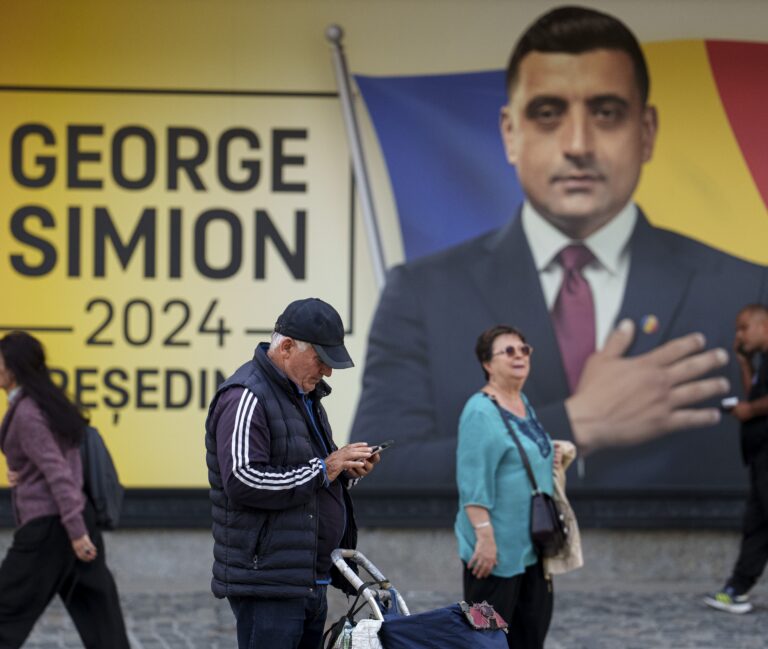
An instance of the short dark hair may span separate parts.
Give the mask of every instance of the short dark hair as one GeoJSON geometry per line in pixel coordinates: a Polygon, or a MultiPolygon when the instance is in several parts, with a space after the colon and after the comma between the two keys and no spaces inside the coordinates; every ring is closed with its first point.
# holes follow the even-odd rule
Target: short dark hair
{"type": "Polygon", "coordinates": [[[643,105],[647,102],[650,88],[650,80],[647,65],[638,40],[625,24],[611,15],[588,8],[576,6],[563,6],[548,12],[538,18],[525,32],[518,41],[510,57],[506,74],[506,90],[511,94],[513,86],[517,82],[519,67],[525,56],[531,52],[579,54],[598,49],[607,49],[624,51],[629,55],[632,61],[638,88],[640,92],[643,105]]]}
{"type": "MultiPolygon", "coordinates": [[[[507,325],[495,325],[481,333],[476,341],[475,350],[476,355],[482,367],[483,363],[490,361],[492,357],[492,350],[495,339],[502,335],[511,334],[518,336],[522,342],[526,342],[524,334],[515,327],[507,325]]],[[[490,377],[483,366],[483,370],[486,380],[490,377]]]]}
{"type": "Polygon", "coordinates": [[[762,304],[758,303],[752,303],[744,306],[739,312],[739,314],[758,315],[762,317],[768,317],[768,307],[762,304]]]}

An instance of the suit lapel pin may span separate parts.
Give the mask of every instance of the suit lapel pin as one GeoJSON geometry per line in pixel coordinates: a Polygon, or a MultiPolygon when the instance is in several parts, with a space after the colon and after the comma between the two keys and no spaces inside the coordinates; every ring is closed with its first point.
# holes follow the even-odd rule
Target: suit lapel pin
{"type": "Polygon", "coordinates": [[[659,321],[657,317],[652,314],[642,316],[641,321],[641,330],[646,334],[652,334],[658,331],[659,327],[659,321]]]}

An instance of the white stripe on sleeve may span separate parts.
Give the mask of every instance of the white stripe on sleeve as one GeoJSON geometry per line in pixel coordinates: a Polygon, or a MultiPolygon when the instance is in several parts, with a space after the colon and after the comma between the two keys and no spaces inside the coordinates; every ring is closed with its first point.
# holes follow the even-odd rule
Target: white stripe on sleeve
{"type": "Polygon", "coordinates": [[[258,401],[253,393],[245,389],[238,404],[232,438],[231,447],[233,466],[233,473],[237,479],[252,488],[272,491],[293,489],[310,481],[323,471],[323,461],[318,458],[312,458],[307,465],[283,472],[263,472],[249,466],[249,435],[253,414],[258,401]]]}

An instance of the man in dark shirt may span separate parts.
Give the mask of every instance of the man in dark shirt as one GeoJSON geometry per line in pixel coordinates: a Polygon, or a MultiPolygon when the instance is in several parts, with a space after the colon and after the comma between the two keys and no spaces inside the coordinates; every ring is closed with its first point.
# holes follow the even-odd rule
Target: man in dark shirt
{"type": "Polygon", "coordinates": [[[330,553],[337,547],[355,547],[356,530],[348,488],[371,470],[380,457],[363,441],[338,449],[333,442],[330,425],[320,400],[332,391],[324,379],[335,370],[354,366],[343,344],[344,330],[341,318],[331,305],[314,298],[292,302],[277,320],[271,342],[258,345],[253,360],[245,364],[220,386],[210,408],[206,428],[207,461],[213,506],[214,562],[212,588],[215,596],[228,598],[236,618],[239,648],[319,649],[327,611],[326,588],[334,576],[330,553]]]}
{"type": "Polygon", "coordinates": [[[741,443],[742,457],[750,472],[750,488],[745,511],[740,552],[732,573],[722,590],[706,598],[705,602],[713,608],[732,613],[742,614],[753,610],[747,594],[759,578],[768,562],[768,307],[753,303],[743,308],[737,318],[734,346],[748,400],[738,402],[730,412],[741,422],[741,443]]]}

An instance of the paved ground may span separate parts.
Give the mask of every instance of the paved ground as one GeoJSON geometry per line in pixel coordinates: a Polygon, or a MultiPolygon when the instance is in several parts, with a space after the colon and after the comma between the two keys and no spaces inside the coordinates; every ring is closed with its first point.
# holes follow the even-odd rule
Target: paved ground
{"type": "MultiPolygon", "coordinates": [[[[696,594],[671,593],[666,591],[641,592],[615,590],[598,593],[568,591],[557,594],[555,614],[546,649],[743,649],[765,649],[768,630],[768,601],[761,601],[755,612],[745,616],[735,616],[711,611],[701,604],[696,594]]],[[[132,593],[122,597],[133,649],[221,649],[235,647],[231,613],[226,604],[215,600],[206,593],[158,594],[132,593]]],[[[50,607],[25,646],[30,649],[74,649],[82,646],[63,608],[57,603],[50,607]]],[[[414,610],[426,610],[455,601],[459,596],[428,592],[406,593],[406,599],[414,610]]]]}
{"type": "MultiPolygon", "coordinates": [[[[586,568],[555,580],[555,613],[546,649],[764,649],[768,644],[768,581],[764,579],[753,596],[757,610],[747,616],[734,616],[707,609],[701,602],[702,595],[718,584],[732,562],[738,536],[733,533],[653,533],[589,531],[585,534],[586,568]]],[[[123,531],[111,534],[108,541],[108,561],[118,582],[133,649],[234,649],[233,617],[226,603],[215,599],[207,591],[210,572],[210,537],[207,531],[123,531]]],[[[413,612],[433,609],[460,600],[454,542],[450,531],[372,531],[363,533],[367,553],[403,592],[413,612]]],[[[66,613],[58,602],[53,602],[24,647],[31,649],[78,649],[82,646],[66,613]]],[[[336,619],[344,612],[344,597],[332,595],[330,619],[336,619]]],[[[0,556],[10,540],[10,533],[0,533],[0,556]]]]}

